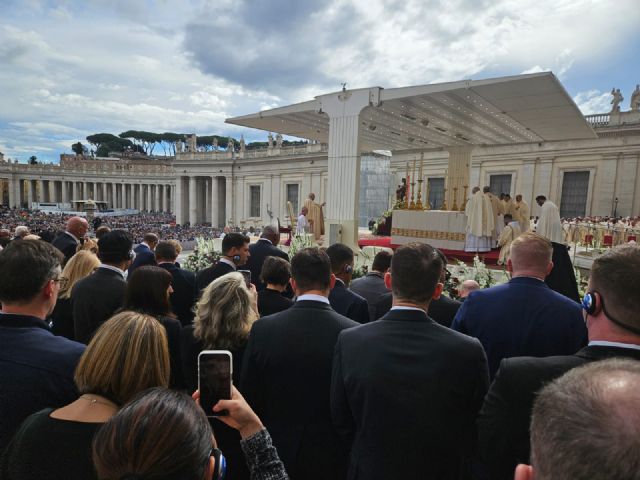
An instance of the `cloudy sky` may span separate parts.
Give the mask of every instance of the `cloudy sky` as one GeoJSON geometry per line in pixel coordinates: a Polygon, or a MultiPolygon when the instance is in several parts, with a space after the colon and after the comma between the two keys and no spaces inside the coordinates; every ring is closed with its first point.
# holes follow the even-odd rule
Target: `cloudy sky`
{"type": "Polygon", "coordinates": [[[32,155],[53,162],[75,142],[97,132],[119,133],[126,130],[170,131],[241,136],[243,132],[247,141],[267,139],[265,133],[224,124],[225,118],[312,98],[319,94],[338,90],[342,81],[350,88],[371,86],[394,87],[549,70],[557,74],[584,114],[608,111],[612,86],[621,89],[625,98],[621,108],[627,109],[630,93],[640,81],[640,4],[635,0],[177,0],[0,0],[0,152],[24,162],[32,155]]]}

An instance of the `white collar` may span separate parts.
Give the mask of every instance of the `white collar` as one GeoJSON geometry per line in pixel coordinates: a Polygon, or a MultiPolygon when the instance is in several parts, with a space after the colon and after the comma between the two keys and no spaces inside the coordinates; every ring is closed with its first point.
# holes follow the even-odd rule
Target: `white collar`
{"type": "Polygon", "coordinates": [[[588,346],[604,346],[624,348],[638,350],[640,350],[640,345],[627,343],[617,342],[601,341],[596,340],[588,342],[588,346]]]}
{"type": "Polygon", "coordinates": [[[418,311],[423,313],[427,313],[422,309],[417,307],[403,306],[393,306],[390,310],[390,311],[399,310],[418,311]]]}
{"type": "Polygon", "coordinates": [[[265,241],[271,244],[272,245],[273,245],[273,241],[272,243],[269,239],[265,238],[259,238],[258,241],[265,241]]]}
{"type": "Polygon", "coordinates": [[[225,257],[220,257],[219,262],[228,264],[228,265],[232,266],[235,271],[237,268],[234,262],[225,257]]]}
{"type": "Polygon", "coordinates": [[[330,304],[330,303],[327,297],[321,295],[313,294],[304,294],[297,297],[296,302],[301,301],[316,301],[328,304],[330,304]]]}
{"type": "Polygon", "coordinates": [[[98,267],[105,269],[117,272],[118,273],[124,278],[125,278],[125,272],[119,268],[117,267],[112,266],[110,265],[102,264],[98,267]]]}
{"type": "Polygon", "coordinates": [[[80,240],[74,235],[68,231],[65,231],[65,233],[73,238],[76,242],[77,243],[79,244],[80,242],[80,240]]]}

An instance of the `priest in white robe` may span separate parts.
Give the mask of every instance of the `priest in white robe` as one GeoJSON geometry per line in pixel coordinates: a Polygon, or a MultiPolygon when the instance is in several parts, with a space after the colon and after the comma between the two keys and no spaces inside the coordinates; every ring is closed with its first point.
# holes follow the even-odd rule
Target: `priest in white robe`
{"type": "Polygon", "coordinates": [[[565,244],[565,233],[561,221],[558,208],[553,202],[547,200],[545,196],[539,195],[541,196],[536,197],[536,201],[541,208],[540,214],[536,226],[536,233],[544,237],[553,242],[561,244],[565,244]]]}
{"type": "Polygon", "coordinates": [[[501,265],[505,265],[509,256],[511,243],[522,233],[522,231],[518,221],[515,221],[511,215],[507,214],[504,217],[504,228],[498,240],[498,246],[501,248],[497,264],[501,265]]]}
{"type": "Polygon", "coordinates": [[[528,204],[522,199],[522,195],[518,194],[515,198],[516,198],[515,207],[515,213],[514,220],[517,220],[523,232],[529,231],[530,225],[530,209],[528,204]]]}
{"type": "Polygon", "coordinates": [[[465,251],[470,252],[487,252],[491,250],[493,242],[494,221],[493,210],[490,199],[481,191],[479,187],[474,187],[472,191],[472,195],[467,203],[465,212],[467,216],[465,251]]]}
{"type": "Polygon", "coordinates": [[[494,195],[490,192],[490,187],[486,186],[483,189],[484,195],[488,197],[491,203],[493,212],[494,222],[494,231],[493,233],[494,239],[496,242],[501,233],[504,226],[503,217],[502,203],[499,198],[494,195]]]}

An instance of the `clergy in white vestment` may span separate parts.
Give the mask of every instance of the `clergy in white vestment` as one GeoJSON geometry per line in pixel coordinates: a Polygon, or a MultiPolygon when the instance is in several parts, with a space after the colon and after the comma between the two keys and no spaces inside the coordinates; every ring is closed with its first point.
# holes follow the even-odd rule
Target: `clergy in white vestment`
{"type": "Polygon", "coordinates": [[[470,252],[487,252],[491,250],[493,243],[492,238],[494,227],[494,222],[493,211],[490,199],[481,191],[479,187],[474,187],[471,193],[473,193],[466,206],[467,223],[466,230],[465,251],[470,252]]]}
{"type": "Polygon", "coordinates": [[[503,216],[502,203],[499,198],[494,195],[490,192],[490,187],[486,186],[483,189],[483,193],[489,198],[492,207],[494,220],[494,230],[493,235],[495,242],[498,239],[504,227],[503,216]]]}
{"type": "Polygon", "coordinates": [[[553,242],[560,244],[565,244],[565,233],[561,221],[558,208],[553,202],[547,200],[545,196],[540,195],[536,197],[536,201],[541,208],[538,220],[536,226],[536,233],[544,237],[553,242]]]}
{"type": "Polygon", "coordinates": [[[515,213],[515,204],[513,200],[510,196],[511,195],[506,193],[504,194],[503,205],[503,213],[504,215],[508,214],[512,215],[513,218],[516,218],[515,213]]]}
{"type": "Polygon", "coordinates": [[[498,240],[498,246],[501,248],[498,261],[498,265],[505,265],[509,256],[511,243],[522,233],[521,228],[518,221],[515,221],[511,215],[507,214],[504,217],[504,228],[498,240]]]}
{"type": "Polygon", "coordinates": [[[304,207],[306,207],[308,211],[307,215],[310,226],[309,232],[314,234],[315,239],[318,240],[324,233],[324,220],[322,208],[326,203],[319,204],[315,202],[315,193],[310,193],[307,199],[304,203],[304,207]]]}
{"type": "Polygon", "coordinates": [[[305,207],[303,207],[299,216],[297,220],[296,231],[296,235],[303,235],[309,232],[309,223],[307,219],[308,209],[305,207]]]}
{"type": "Polygon", "coordinates": [[[530,219],[530,209],[528,204],[522,199],[522,195],[518,194],[515,198],[516,198],[515,207],[515,213],[514,220],[517,220],[521,227],[523,232],[529,231],[530,219]]]}

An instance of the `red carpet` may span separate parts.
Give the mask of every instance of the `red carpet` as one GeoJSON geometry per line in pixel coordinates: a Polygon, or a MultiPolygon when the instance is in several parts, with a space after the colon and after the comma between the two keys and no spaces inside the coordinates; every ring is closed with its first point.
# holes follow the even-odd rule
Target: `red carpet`
{"type": "MultiPolygon", "coordinates": [[[[391,237],[385,236],[368,236],[360,238],[358,243],[361,248],[365,246],[388,247],[395,249],[400,245],[391,244],[391,237]]],[[[456,250],[441,249],[442,253],[447,256],[449,263],[458,260],[468,263],[472,263],[475,253],[456,250]]],[[[499,257],[499,248],[486,253],[480,253],[479,257],[484,261],[486,265],[496,265],[499,257]]]]}

